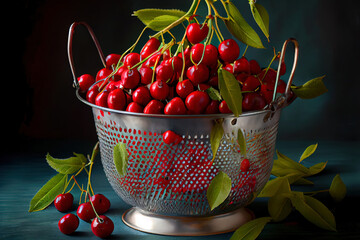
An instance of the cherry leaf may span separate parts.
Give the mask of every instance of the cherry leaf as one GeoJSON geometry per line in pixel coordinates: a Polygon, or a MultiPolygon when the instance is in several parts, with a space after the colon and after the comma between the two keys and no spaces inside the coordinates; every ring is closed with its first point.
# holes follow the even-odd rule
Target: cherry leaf
{"type": "Polygon", "coordinates": [[[35,195],[32,199],[30,203],[29,212],[33,212],[43,210],[53,202],[57,195],[61,194],[64,190],[66,184],[67,178],[67,174],[63,174],[59,173],[58,174],[52,177],[35,195]]]}
{"type": "Polygon", "coordinates": [[[147,26],[153,21],[157,19],[158,20],[162,18],[161,16],[166,16],[168,17],[163,17],[163,20],[167,18],[171,18],[176,20],[185,15],[186,13],[183,11],[175,9],[143,9],[135,11],[134,10],[133,16],[135,16],[137,17],[147,26]]]}
{"type": "Polygon", "coordinates": [[[160,31],[162,30],[169,25],[179,19],[179,17],[178,16],[166,15],[162,15],[156,17],[147,24],[147,26],[151,29],[155,31],[160,31]]]}
{"type": "Polygon", "coordinates": [[[337,202],[338,202],[342,201],[345,196],[347,191],[346,186],[342,180],[339,174],[337,174],[333,179],[330,187],[329,192],[332,198],[337,202]]]}
{"type": "Polygon", "coordinates": [[[321,162],[319,163],[314,165],[310,167],[309,168],[309,174],[306,175],[306,177],[318,174],[319,173],[323,170],[324,170],[327,164],[327,162],[321,162]]]}
{"type": "Polygon", "coordinates": [[[277,222],[284,220],[291,212],[293,209],[293,207],[288,193],[280,193],[282,194],[277,194],[271,197],[268,202],[268,211],[273,220],[277,222]]]}
{"type": "Polygon", "coordinates": [[[315,78],[311,80],[300,86],[292,86],[291,88],[295,95],[300,98],[303,99],[311,99],[319,96],[327,92],[328,91],[325,85],[322,80],[326,76],[322,76],[322,77],[315,78]]]}
{"type": "Polygon", "coordinates": [[[251,11],[254,19],[268,40],[269,42],[269,16],[267,10],[261,5],[257,3],[255,3],[255,0],[250,0],[249,2],[251,11]]]}
{"type": "Polygon", "coordinates": [[[230,240],[255,240],[260,234],[267,223],[271,221],[271,217],[261,217],[250,221],[238,228],[231,237],[230,240]]]}
{"type": "Polygon", "coordinates": [[[240,147],[240,149],[241,153],[245,156],[247,155],[246,140],[244,135],[241,129],[238,129],[237,141],[240,147]]]}
{"type": "Polygon", "coordinates": [[[307,147],[300,158],[299,162],[300,162],[312,155],[316,150],[318,145],[317,143],[312,145],[311,145],[307,147]]]}
{"type": "Polygon", "coordinates": [[[128,153],[126,149],[126,144],[120,142],[116,144],[113,150],[113,158],[115,166],[117,171],[121,177],[126,175],[126,172],[128,164],[128,153]]]}
{"type": "Polygon", "coordinates": [[[60,159],[54,158],[48,153],[46,156],[47,163],[55,170],[60,173],[65,174],[71,174],[77,171],[83,167],[84,167],[87,161],[86,157],[82,154],[78,154],[74,153],[74,155],[76,156],[65,159],[60,159]]]}
{"type": "Polygon", "coordinates": [[[206,89],[206,93],[207,92],[209,96],[212,100],[221,101],[222,99],[220,92],[216,89],[212,87],[208,87],[210,88],[206,89]]]}
{"type": "Polygon", "coordinates": [[[291,190],[289,182],[287,178],[285,177],[278,177],[269,181],[268,181],[262,190],[259,194],[258,197],[272,197],[276,195],[277,194],[283,193],[287,193],[291,192],[291,190]]]}
{"type": "Polygon", "coordinates": [[[216,121],[210,133],[210,143],[213,155],[212,161],[213,160],[214,160],[216,156],[216,154],[221,142],[221,140],[224,134],[224,130],[222,125],[222,121],[216,121]]]}
{"type": "Polygon", "coordinates": [[[285,167],[296,170],[305,174],[309,174],[310,172],[308,168],[301,164],[295,161],[283,154],[278,151],[276,151],[278,158],[279,159],[275,160],[279,164],[285,167]]]}
{"type": "Polygon", "coordinates": [[[230,177],[225,173],[221,171],[219,171],[217,175],[212,179],[209,186],[207,190],[207,199],[211,209],[212,210],[217,207],[226,200],[231,190],[232,185],[230,177]]]}

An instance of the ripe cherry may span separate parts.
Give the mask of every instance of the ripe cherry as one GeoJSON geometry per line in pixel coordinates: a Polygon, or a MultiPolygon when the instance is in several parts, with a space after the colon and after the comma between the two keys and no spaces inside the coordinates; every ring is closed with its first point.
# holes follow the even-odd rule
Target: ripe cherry
{"type": "Polygon", "coordinates": [[[193,45],[191,49],[191,58],[197,65],[200,61],[202,57],[202,63],[203,63],[209,67],[214,65],[217,64],[218,56],[218,51],[216,47],[214,45],[210,44],[205,47],[205,53],[204,50],[204,45],[200,43],[193,45]]]}
{"type": "Polygon", "coordinates": [[[124,109],[126,105],[126,97],[122,89],[116,88],[108,94],[107,100],[107,104],[109,108],[117,110],[124,110],[124,109]]]}
{"type": "Polygon", "coordinates": [[[92,87],[87,91],[86,98],[87,101],[93,104],[95,104],[95,100],[97,96],[99,93],[99,89],[96,85],[92,87]]]}
{"type": "Polygon", "coordinates": [[[73,195],[69,192],[70,193],[66,193],[60,194],[56,197],[54,201],[54,205],[57,210],[61,212],[65,212],[70,211],[73,205],[73,199],[74,201],[73,195]]]}
{"type": "Polygon", "coordinates": [[[90,199],[90,200],[93,204],[97,213],[100,214],[102,214],[108,211],[111,205],[111,204],[108,198],[107,198],[102,194],[94,194],[90,199]]]}
{"type": "Polygon", "coordinates": [[[242,73],[237,74],[236,78],[238,81],[239,82],[243,84],[245,81],[249,76],[250,75],[244,72],[240,72],[242,73]]]}
{"type": "Polygon", "coordinates": [[[100,69],[97,73],[95,80],[96,81],[100,81],[98,80],[104,79],[110,74],[112,73],[112,70],[105,68],[101,68],[103,69],[100,69]]]}
{"type": "Polygon", "coordinates": [[[224,69],[231,73],[234,73],[233,66],[232,64],[225,64],[227,65],[223,66],[223,70],[224,69]]]}
{"type": "Polygon", "coordinates": [[[225,100],[223,100],[219,105],[219,110],[220,112],[225,114],[232,113],[232,112],[228,106],[225,100]]]}
{"type": "Polygon", "coordinates": [[[145,107],[143,112],[147,114],[159,114],[163,113],[164,108],[164,104],[161,101],[153,99],[145,107]]]}
{"type": "Polygon", "coordinates": [[[233,65],[234,69],[233,69],[235,74],[242,72],[244,72],[250,74],[250,64],[248,60],[244,57],[240,57],[242,58],[236,60],[233,65]]]}
{"type": "Polygon", "coordinates": [[[192,83],[189,79],[184,79],[186,80],[180,81],[178,82],[176,86],[176,92],[180,97],[185,99],[190,93],[194,91],[194,87],[192,83]]]}
{"type": "Polygon", "coordinates": [[[161,101],[166,99],[168,97],[169,93],[170,90],[168,85],[167,85],[165,81],[160,80],[156,80],[158,81],[153,82],[150,87],[150,93],[153,98],[161,101]]]}
{"type": "Polygon", "coordinates": [[[158,49],[161,43],[158,39],[154,38],[150,38],[145,44],[140,52],[140,59],[143,60],[154,52],[158,49]]]}
{"type": "Polygon", "coordinates": [[[206,108],[210,103],[210,98],[208,94],[204,92],[200,91],[194,91],[187,96],[185,102],[187,108],[191,113],[196,114],[200,114],[204,112],[206,108]]]}
{"type": "Polygon", "coordinates": [[[253,91],[259,87],[261,83],[260,82],[258,78],[252,75],[248,76],[250,77],[247,77],[243,84],[242,90],[245,91],[253,91]]]}
{"type": "Polygon", "coordinates": [[[260,89],[260,93],[265,99],[267,103],[268,104],[272,102],[273,96],[273,90],[270,90],[268,89],[266,84],[262,84],[260,89]]]}
{"type": "Polygon", "coordinates": [[[185,115],[187,110],[183,101],[180,97],[176,97],[172,99],[166,104],[166,105],[164,109],[164,113],[168,115],[185,115]]]}
{"type": "Polygon", "coordinates": [[[123,60],[124,66],[130,67],[130,68],[134,66],[136,64],[140,62],[140,57],[139,53],[133,52],[132,53],[128,53],[128,54],[124,56],[123,60]]]}
{"type": "Polygon", "coordinates": [[[179,144],[182,140],[182,136],[181,136],[170,130],[169,130],[164,133],[163,134],[163,140],[165,144],[171,145],[175,145],[179,144]]]}
{"type": "Polygon", "coordinates": [[[155,54],[148,58],[142,65],[142,66],[149,67],[153,67],[155,64],[157,60],[159,62],[161,55],[160,57],[160,53],[155,53],[155,54]]]}
{"type": "Polygon", "coordinates": [[[190,43],[194,44],[199,43],[205,39],[207,35],[209,30],[207,24],[201,25],[197,23],[192,23],[187,26],[186,33],[187,39],[188,39],[190,43]]]}
{"type": "Polygon", "coordinates": [[[125,70],[124,70],[121,76],[121,84],[124,88],[131,89],[136,88],[138,85],[140,81],[140,75],[137,69],[127,69],[125,70]]]}
{"type": "Polygon", "coordinates": [[[245,160],[244,158],[240,164],[240,169],[242,172],[246,172],[248,171],[250,167],[250,163],[248,159],[246,157],[245,160]]]}
{"type": "Polygon", "coordinates": [[[217,89],[218,85],[218,77],[217,75],[218,74],[214,75],[211,77],[210,78],[208,82],[209,85],[213,87],[216,87],[217,89]]]}
{"type": "Polygon", "coordinates": [[[121,80],[121,76],[124,71],[128,69],[128,67],[124,66],[123,66],[119,67],[119,68],[114,75],[114,81],[118,81],[121,80]]]}
{"type": "Polygon", "coordinates": [[[81,92],[85,93],[95,82],[95,80],[93,76],[89,74],[84,74],[77,78],[79,84],[80,92],[81,92]]]}
{"type": "Polygon", "coordinates": [[[207,114],[215,114],[219,113],[219,105],[218,101],[214,100],[211,100],[210,104],[207,106],[204,113],[207,114]]]}
{"type": "Polygon", "coordinates": [[[120,54],[116,54],[112,53],[113,54],[109,54],[106,58],[105,60],[106,62],[106,66],[108,69],[112,69],[111,66],[113,65],[117,65],[121,57],[121,55],[120,54]]]}
{"type": "Polygon", "coordinates": [[[174,73],[176,73],[180,74],[182,70],[183,66],[183,62],[182,58],[178,56],[173,56],[175,57],[172,57],[168,60],[167,60],[165,64],[170,65],[173,69],[174,73]]]}
{"type": "Polygon", "coordinates": [[[94,234],[95,235],[100,238],[105,238],[111,235],[114,229],[114,225],[112,220],[109,218],[103,215],[100,215],[99,218],[96,218],[92,221],[91,226],[92,231],[94,234]]]}
{"type": "Polygon", "coordinates": [[[142,106],[139,104],[135,102],[130,102],[132,103],[129,103],[126,109],[126,111],[131,112],[142,113],[143,111],[143,106],[142,106]]]}
{"type": "Polygon", "coordinates": [[[250,73],[254,75],[258,75],[261,71],[261,68],[259,64],[256,60],[252,59],[254,60],[250,60],[249,62],[250,66],[250,73]]]}
{"type": "Polygon", "coordinates": [[[265,98],[258,93],[252,92],[250,93],[245,93],[243,97],[242,108],[245,111],[257,110],[261,110],[266,106],[266,102],[265,98]]]}
{"type": "Polygon", "coordinates": [[[135,102],[143,106],[145,106],[150,102],[151,98],[150,92],[148,88],[144,86],[140,86],[133,92],[132,97],[133,102],[135,102]]]}
{"type": "Polygon", "coordinates": [[[146,85],[151,83],[153,74],[153,70],[149,67],[148,67],[143,66],[138,69],[138,70],[140,74],[141,78],[141,84],[142,84],[146,85]]]}
{"type": "Polygon", "coordinates": [[[189,67],[186,73],[187,77],[192,81],[194,85],[205,82],[209,79],[209,70],[207,66],[205,64],[201,63],[201,64],[189,67]]]}
{"type": "Polygon", "coordinates": [[[119,87],[118,82],[112,81],[108,83],[105,88],[106,91],[110,92],[118,88],[119,87]]]}
{"type": "Polygon", "coordinates": [[[96,215],[94,211],[90,202],[86,202],[79,205],[79,206],[77,210],[77,216],[81,219],[87,222],[88,222],[92,221],[90,220],[96,217],[96,215]]]}
{"type": "Polygon", "coordinates": [[[107,102],[107,100],[109,92],[107,91],[103,91],[101,92],[96,96],[95,100],[95,104],[98,106],[104,107],[108,107],[107,102]]]}
{"type": "Polygon", "coordinates": [[[173,75],[174,72],[172,66],[167,64],[161,64],[157,66],[155,71],[156,75],[156,79],[158,80],[162,80],[166,81],[170,79],[173,75]]]}
{"type": "Polygon", "coordinates": [[[70,234],[74,232],[75,232],[79,225],[79,218],[75,215],[71,213],[65,215],[59,220],[58,225],[60,231],[65,234],[70,234]]]}
{"type": "Polygon", "coordinates": [[[201,91],[205,91],[211,87],[209,84],[204,83],[200,83],[199,85],[198,83],[198,89],[201,91]]]}
{"type": "Polygon", "coordinates": [[[227,39],[220,43],[218,47],[218,51],[221,59],[225,62],[229,62],[228,63],[235,61],[238,57],[240,53],[240,48],[236,41],[232,39],[227,39]]]}

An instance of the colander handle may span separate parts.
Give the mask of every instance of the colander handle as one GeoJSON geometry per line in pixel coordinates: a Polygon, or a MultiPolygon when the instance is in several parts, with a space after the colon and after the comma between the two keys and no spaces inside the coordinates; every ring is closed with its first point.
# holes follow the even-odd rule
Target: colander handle
{"type": "Polygon", "coordinates": [[[99,54],[101,60],[104,66],[106,65],[105,58],[99,43],[92,29],[87,23],[83,22],[73,22],[69,29],[68,40],[67,49],[70,66],[73,77],[73,87],[78,88],[78,83],[75,70],[73,57],[72,46],[75,29],[78,25],[81,25],[85,26],[91,36],[99,54]]]}
{"type": "MultiPolygon", "coordinates": [[[[287,84],[285,92],[285,98],[284,100],[277,103],[277,108],[281,107],[285,107],[290,104],[293,99],[293,94],[291,94],[291,87],[293,79],[297,64],[298,60],[299,49],[299,45],[297,40],[293,38],[288,38],[284,43],[281,51],[280,56],[277,73],[277,77],[276,79],[278,80],[280,76],[281,64],[283,62],[285,55],[287,45],[291,42],[294,44],[295,51],[294,54],[294,59],[292,68],[287,84]]],[[[275,98],[276,91],[274,92],[274,96],[275,98]]],[[[275,89],[278,88],[276,84],[275,89]]],[[[277,80],[276,83],[278,82],[277,80]]]]}

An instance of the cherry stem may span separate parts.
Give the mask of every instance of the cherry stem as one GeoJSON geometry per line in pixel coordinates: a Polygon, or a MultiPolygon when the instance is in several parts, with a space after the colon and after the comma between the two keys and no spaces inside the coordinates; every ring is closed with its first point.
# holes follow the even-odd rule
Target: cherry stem
{"type": "Polygon", "coordinates": [[[247,51],[249,46],[247,44],[243,54],[242,53],[242,57],[244,57],[247,51]]]}

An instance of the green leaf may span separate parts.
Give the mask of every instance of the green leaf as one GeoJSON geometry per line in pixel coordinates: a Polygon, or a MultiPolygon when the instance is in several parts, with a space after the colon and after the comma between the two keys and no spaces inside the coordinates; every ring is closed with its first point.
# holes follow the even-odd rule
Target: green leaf
{"type": "Polygon", "coordinates": [[[312,197],[304,195],[301,196],[294,194],[291,198],[292,205],[310,222],[321,228],[332,231],[336,231],[336,224],[334,215],[331,212],[325,205],[316,199],[312,197]]]}
{"type": "Polygon", "coordinates": [[[221,140],[224,134],[224,130],[222,125],[222,121],[216,121],[210,133],[210,143],[213,155],[213,156],[212,160],[214,160],[216,156],[217,151],[220,145],[221,140]]]}
{"type": "Polygon", "coordinates": [[[299,162],[300,162],[312,155],[316,150],[318,145],[317,143],[312,145],[311,145],[307,147],[300,158],[299,162]]]}
{"type": "Polygon", "coordinates": [[[220,93],[223,98],[226,102],[229,108],[233,113],[237,118],[242,112],[242,95],[240,86],[234,75],[229,72],[228,71],[221,68],[219,68],[218,73],[218,77],[220,93]]]}
{"type": "Polygon", "coordinates": [[[256,4],[254,0],[250,0],[249,2],[251,11],[254,19],[268,40],[269,42],[269,16],[267,10],[261,5],[257,3],[256,4]]]}
{"type": "Polygon", "coordinates": [[[302,177],[298,179],[292,183],[289,184],[298,185],[313,185],[315,184],[311,181],[305,178],[302,178],[302,177]]]}
{"type": "Polygon", "coordinates": [[[84,167],[87,161],[86,157],[82,154],[78,154],[74,153],[75,157],[71,157],[66,159],[60,159],[54,158],[48,153],[46,156],[47,163],[55,170],[60,173],[65,174],[71,174],[77,171],[83,167],[84,167]]]}
{"type": "Polygon", "coordinates": [[[152,27],[156,26],[158,24],[166,22],[170,22],[168,25],[174,21],[175,21],[181,17],[186,14],[185,12],[180,10],[174,9],[140,9],[142,10],[134,11],[133,16],[135,16],[139,18],[145,25],[151,27],[148,25],[152,24],[153,26],[152,27]]]}
{"type": "Polygon", "coordinates": [[[322,77],[315,78],[311,80],[310,80],[303,85],[301,86],[291,86],[292,91],[293,91],[296,96],[302,99],[311,99],[319,96],[327,92],[328,91],[325,85],[322,80],[326,76],[322,76],[322,77]]]}
{"type": "Polygon", "coordinates": [[[230,177],[225,173],[221,171],[219,171],[217,175],[213,178],[207,190],[207,199],[211,209],[212,210],[217,207],[226,200],[231,190],[232,185],[230,177]]]}
{"type": "Polygon", "coordinates": [[[337,202],[338,202],[342,201],[345,196],[347,191],[346,186],[342,180],[339,174],[337,174],[333,179],[330,187],[329,192],[332,198],[337,202]]]}
{"type": "Polygon", "coordinates": [[[302,171],[296,170],[298,169],[289,168],[286,166],[282,165],[279,161],[280,160],[274,160],[274,163],[271,172],[272,175],[279,177],[283,177],[294,174],[301,176],[305,176],[305,175],[302,171]]]}
{"type": "Polygon", "coordinates": [[[163,15],[161,16],[155,17],[152,21],[151,20],[147,26],[151,29],[155,31],[160,31],[162,30],[169,25],[179,19],[179,17],[175,16],[167,15],[163,15]]]}
{"type": "Polygon", "coordinates": [[[262,217],[258,218],[248,222],[237,229],[231,237],[230,240],[253,240],[257,238],[262,231],[266,224],[271,221],[271,217],[262,217]]]}
{"type": "Polygon", "coordinates": [[[116,144],[113,150],[113,158],[115,166],[117,171],[121,177],[126,175],[126,173],[128,162],[128,153],[126,149],[126,144],[120,142],[116,144]]]}
{"type": "Polygon", "coordinates": [[[290,198],[288,193],[280,193],[282,194],[277,194],[270,198],[268,202],[268,211],[273,220],[277,222],[284,220],[291,212],[293,209],[290,198]]]}
{"type": "Polygon", "coordinates": [[[323,170],[324,170],[327,164],[327,162],[321,162],[319,163],[318,163],[310,167],[309,168],[309,174],[306,175],[306,177],[314,175],[319,173],[323,170]]]}
{"type": "Polygon", "coordinates": [[[295,161],[283,154],[278,151],[276,151],[278,157],[279,158],[273,162],[277,161],[276,162],[276,164],[279,164],[285,167],[296,170],[305,174],[306,174],[310,173],[309,169],[303,165],[295,161]]]}
{"type": "Polygon", "coordinates": [[[257,48],[264,48],[260,38],[253,28],[248,24],[241,14],[237,7],[231,2],[227,1],[225,4],[227,10],[228,16],[228,18],[224,20],[224,22],[227,28],[232,35],[239,40],[245,44],[252,47],[257,48]]]}
{"type": "Polygon", "coordinates": [[[53,202],[57,195],[61,194],[64,190],[66,183],[67,179],[67,175],[65,174],[58,173],[58,174],[51,178],[35,195],[32,199],[30,203],[29,212],[33,212],[43,210],[53,202]]]}
{"type": "Polygon", "coordinates": [[[278,177],[269,181],[268,181],[258,196],[259,197],[272,197],[276,195],[277,194],[283,193],[287,193],[291,192],[291,190],[289,182],[287,178],[285,177],[278,177]]]}
{"type": "Polygon", "coordinates": [[[247,155],[246,140],[244,135],[241,129],[238,129],[237,141],[240,147],[240,149],[241,153],[245,156],[247,155]]]}
{"type": "Polygon", "coordinates": [[[216,89],[212,87],[211,87],[207,89],[206,88],[206,92],[207,92],[209,96],[212,100],[221,101],[222,99],[220,92],[216,89]]]}

